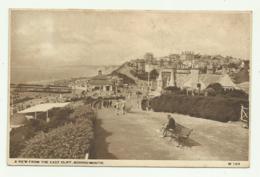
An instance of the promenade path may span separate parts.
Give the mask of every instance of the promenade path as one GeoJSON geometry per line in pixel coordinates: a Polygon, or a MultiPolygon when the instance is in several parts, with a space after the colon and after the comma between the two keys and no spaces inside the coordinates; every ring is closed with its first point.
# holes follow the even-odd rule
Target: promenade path
{"type": "Polygon", "coordinates": [[[241,127],[241,123],[237,122],[228,123],[224,123],[177,114],[172,114],[177,122],[186,127],[193,129],[190,139],[184,148],[179,148],[174,140],[171,141],[167,138],[160,138],[161,134],[160,131],[161,125],[167,121],[167,113],[148,112],[135,109],[125,115],[118,115],[110,108],[105,108],[97,111],[97,116],[95,150],[95,159],[125,159],[148,160],[242,160],[248,160],[248,130],[241,127]]]}

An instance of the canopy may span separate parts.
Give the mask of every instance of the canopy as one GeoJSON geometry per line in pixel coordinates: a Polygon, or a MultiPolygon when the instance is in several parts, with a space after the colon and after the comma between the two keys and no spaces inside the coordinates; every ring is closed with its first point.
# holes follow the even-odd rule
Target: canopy
{"type": "Polygon", "coordinates": [[[36,105],[32,107],[26,109],[19,112],[17,113],[22,113],[27,114],[25,113],[41,112],[47,112],[47,111],[52,109],[55,108],[60,107],[64,107],[70,103],[71,102],[66,102],[64,103],[47,103],[36,105]]]}

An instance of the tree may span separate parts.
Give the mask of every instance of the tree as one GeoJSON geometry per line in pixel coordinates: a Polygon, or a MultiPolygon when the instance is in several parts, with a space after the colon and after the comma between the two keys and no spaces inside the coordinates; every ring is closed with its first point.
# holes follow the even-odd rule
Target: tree
{"type": "Polygon", "coordinates": [[[179,88],[175,86],[169,86],[167,87],[163,90],[174,92],[180,92],[180,88],[179,88]]]}
{"type": "Polygon", "coordinates": [[[233,63],[229,63],[228,66],[228,68],[233,68],[237,69],[238,68],[237,64],[233,63]]]}
{"type": "Polygon", "coordinates": [[[150,78],[151,80],[155,80],[159,75],[158,71],[155,69],[153,69],[150,73],[150,78]]]}
{"type": "Polygon", "coordinates": [[[207,88],[208,89],[209,88],[213,88],[215,90],[216,94],[223,94],[224,90],[221,84],[217,83],[211,83],[213,84],[209,84],[207,88]]]}
{"type": "Polygon", "coordinates": [[[206,95],[211,96],[216,96],[216,91],[212,88],[207,88],[205,91],[206,95]]]}

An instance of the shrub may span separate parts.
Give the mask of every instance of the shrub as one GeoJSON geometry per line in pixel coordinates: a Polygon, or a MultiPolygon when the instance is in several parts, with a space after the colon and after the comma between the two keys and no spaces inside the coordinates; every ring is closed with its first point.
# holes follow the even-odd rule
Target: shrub
{"type": "Polygon", "coordinates": [[[150,79],[152,80],[156,80],[158,78],[159,74],[157,70],[155,69],[153,69],[150,73],[150,79]]]}
{"type": "Polygon", "coordinates": [[[151,100],[151,106],[154,111],[159,112],[167,112],[178,113],[208,119],[224,122],[231,121],[235,121],[239,120],[240,116],[240,106],[241,104],[248,107],[248,100],[244,99],[231,98],[215,97],[192,96],[167,94],[169,95],[163,95],[159,97],[155,97],[155,98],[151,100]]]}
{"type": "Polygon", "coordinates": [[[209,84],[207,88],[207,89],[211,88],[214,89],[215,93],[218,94],[223,94],[224,89],[223,88],[221,84],[217,83],[211,83],[213,84],[209,84]]]}
{"type": "Polygon", "coordinates": [[[204,91],[207,92],[208,96],[216,96],[216,92],[215,89],[211,88],[208,88],[204,91]]]}
{"type": "Polygon", "coordinates": [[[72,109],[69,107],[66,107],[62,108],[54,108],[53,110],[49,111],[50,122],[48,122],[46,126],[48,127],[45,127],[49,130],[54,128],[58,128],[56,127],[61,126],[65,124],[66,123],[72,122],[73,120],[71,119],[70,114],[73,113],[73,109],[72,109]]]}
{"type": "Polygon", "coordinates": [[[47,132],[40,131],[32,138],[25,143],[25,147],[20,154],[19,157],[26,158],[68,158],[75,159],[84,158],[86,153],[90,151],[93,139],[94,139],[94,131],[95,117],[94,113],[89,106],[84,105],[76,108],[74,112],[70,112],[69,118],[71,121],[51,130],[47,132]]]}
{"type": "Polygon", "coordinates": [[[227,90],[225,91],[224,91],[223,95],[227,97],[234,97],[239,98],[248,99],[248,94],[242,90],[227,90]]]}
{"type": "Polygon", "coordinates": [[[23,148],[25,147],[25,140],[30,138],[34,136],[35,134],[35,130],[28,126],[23,126],[18,128],[12,129],[12,131],[10,133],[10,145],[9,154],[10,158],[14,158],[18,156],[23,148]]]}
{"type": "Polygon", "coordinates": [[[67,124],[58,128],[54,129],[48,133],[44,133],[42,132],[38,133],[35,137],[26,142],[26,147],[22,151],[20,158],[44,158],[48,159],[52,158],[57,159],[81,159],[85,158],[85,154],[89,152],[91,148],[91,146],[94,136],[93,126],[91,121],[87,119],[83,119],[81,120],[77,120],[77,123],[74,124],[72,123],[67,124]]]}
{"type": "Polygon", "coordinates": [[[93,103],[96,99],[90,96],[88,96],[88,97],[83,100],[85,101],[83,101],[85,105],[93,103]]]}
{"type": "Polygon", "coordinates": [[[21,151],[25,146],[25,142],[34,137],[37,133],[42,132],[47,133],[52,130],[56,128],[64,125],[70,123],[74,123],[78,120],[76,119],[83,117],[87,117],[92,120],[94,119],[93,117],[95,116],[89,106],[85,105],[83,106],[79,106],[75,108],[75,110],[71,109],[70,107],[60,108],[56,108],[50,111],[49,112],[50,122],[46,122],[46,117],[45,113],[42,115],[39,114],[37,119],[28,120],[24,126],[17,128],[13,129],[10,133],[10,151],[9,156],[12,158],[18,157],[21,152],[21,151]]]}
{"type": "Polygon", "coordinates": [[[179,88],[175,86],[168,86],[170,87],[166,87],[165,90],[173,92],[177,91],[176,92],[180,91],[180,88],[179,88]]]}

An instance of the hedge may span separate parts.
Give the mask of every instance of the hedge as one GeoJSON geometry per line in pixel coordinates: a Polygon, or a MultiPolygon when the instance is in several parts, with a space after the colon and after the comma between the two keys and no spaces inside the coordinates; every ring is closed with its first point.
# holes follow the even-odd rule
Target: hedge
{"type": "Polygon", "coordinates": [[[95,115],[92,109],[87,105],[75,107],[72,112],[70,108],[60,110],[58,109],[52,112],[52,119],[49,123],[44,122],[44,126],[37,123],[42,120],[34,120],[37,124],[30,122],[25,126],[11,131],[10,144],[10,157],[37,158],[81,158],[85,157],[86,152],[88,152],[92,143],[91,142],[94,137],[94,125],[95,115]],[[20,131],[25,130],[24,133],[20,131]],[[30,137],[27,136],[28,133],[30,137]],[[65,112],[66,114],[61,113],[65,112]]]}
{"type": "Polygon", "coordinates": [[[33,138],[26,142],[26,147],[22,151],[20,157],[25,158],[41,158],[50,159],[48,158],[57,159],[85,159],[85,154],[89,152],[94,136],[93,126],[91,124],[89,120],[83,120],[79,123],[73,124],[74,123],[67,124],[61,127],[57,128],[53,130],[48,133],[44,133],[42,132],[37,135],[33,138]]]}
{"type": "Polygon", "coordinates": [[[150,100],[152,109],[157,112],[165,112],[178,113],[192,116],[197,117],[208,119],[224,122],[231,121],[236,121],[240,119],[240,106],[241,104],[248,107],[248,100],[244,99],[229,98],[217,97],[192,96],[180,95],[170,94],[165,95],[161,95],[160,97],[156,97],[150,100]]]}
{"type": "Polygon", "coordinates": [[[94,122],[91,118],[81,117],[74,123],[69,123],[65,125],[52,130],[47,133],[41,132],[28,141],[26,142],[26,146],[21,153],[20,158],[30,158],[63,159],[85,159],[85,154],[89,152],[91,148],[94,137],[94,122]]]}
{"type": "Polygon", "coordinates": [[[52,130],[53,129],[63,125],[74,121],[74,119],[72,119],[70,115],[73,113],[73,110],[67,107],[63,108],[54,108],[53,110],[49,111],[50,122],[46,122],[46,114],[39,114],[37,118],[38,119],[32,119],[27,121],[24,126],[22,126],[18,128],[12,129],[10,133],[10,149],[9,154],[11,158],[15,158],[18,157],[21,152],[21,151],[25,146],[25,142],[36,135],[38,132],[42,131],[46,133],[52,130]]]}

